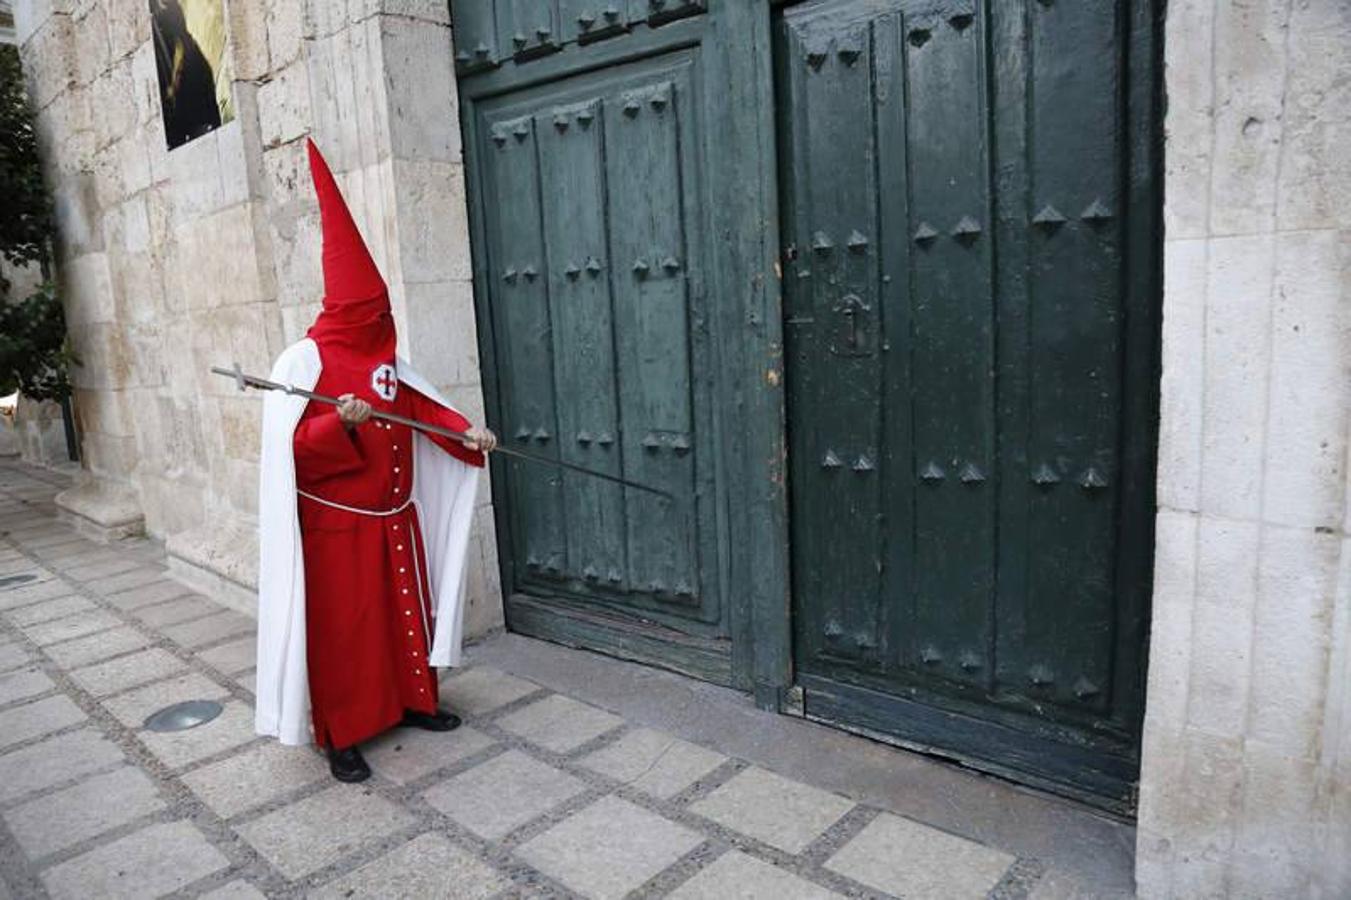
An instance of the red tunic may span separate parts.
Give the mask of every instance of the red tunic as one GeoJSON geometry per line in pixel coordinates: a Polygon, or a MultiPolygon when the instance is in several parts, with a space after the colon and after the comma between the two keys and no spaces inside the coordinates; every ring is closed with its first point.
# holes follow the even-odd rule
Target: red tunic
{"type": "MultiPolygon", "coordinates": [[[[416,511],[410,501],[413,481],[413,435],[407,426],[371,420],[355,429],[345,428],[332,405],[310,403],[294,435],[300,525],[306,573],[308,675],[315,739],[319,745],[345,748],[368,739],[398,723],[406,709],[433,713],[437,704],[437,679],[427,663],[433,629],[433,602],[416,511]],[[314,497],[367,513],[352,512],[317,501],[314,497]]],[[[383,401],[370,390],[353,390],[370,382],[368,374],[357,378],[326,366],[314,390],[333,396],[353,391],[377,408],[464,432],[470,426],[465,418],[401,384],[392,402],[383,401]]],[[[483,456],[445,438],[432,438],[447,451],[471,465],[483,465],[483,456]]]]}

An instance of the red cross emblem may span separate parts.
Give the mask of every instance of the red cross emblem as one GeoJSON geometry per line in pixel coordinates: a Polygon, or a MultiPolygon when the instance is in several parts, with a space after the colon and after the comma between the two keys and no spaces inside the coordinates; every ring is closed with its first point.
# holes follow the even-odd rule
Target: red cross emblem
{"type": "Polygon", "coordinates": [[[386,401],[393,401],[396,395],[398,382],[395,368],[388,364],[382,364],[374,369],[371,378],[371,387],[377,395],[386,401]]]}

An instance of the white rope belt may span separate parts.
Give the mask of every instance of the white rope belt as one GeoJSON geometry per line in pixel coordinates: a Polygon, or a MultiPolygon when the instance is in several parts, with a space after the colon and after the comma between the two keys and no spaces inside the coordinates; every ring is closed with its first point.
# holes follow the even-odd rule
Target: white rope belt
{"type": "Polygon", "coordinates": [[[412,497],[407,498],[399,507],[387,510],[370,510],[344,505],[309,493],[300,489],[296,490],[301,496],[328,507],[355,514],[376,517],[386,517],[398,514],[406,510],[412,504],[412,497]]]}

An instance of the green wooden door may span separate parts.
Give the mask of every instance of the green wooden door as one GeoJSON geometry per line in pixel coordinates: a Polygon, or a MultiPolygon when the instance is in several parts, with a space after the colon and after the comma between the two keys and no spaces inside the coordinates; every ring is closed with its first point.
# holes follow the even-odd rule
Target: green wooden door
{"type": "Polygon", "coordinates": [[[775,21],[790,455],[794,655],[806,715],[957,757],[977,766],[1121,808],[1130,806],[1137,761],[1150,564],[1158,289],[1154,12],[1148,0],[986,0],[820,0],[787,7],[775,21]]]}
{"type": "Polygon", "coordinates": [[[733,637],[751,632],[756,610],[776,610],[766,631],[787,643],[784,495],[774,461],[781,458],[781,395],[763,386],[763,361],[779,338],[778,297],[771,280],[777,236],[762,218],[773,208],[774,166],[768,5],[664,0],[458,0],[454,20],[474,232],[476,296],[488,384],[489,416],[507,444],[672,491],[675,503],[572,472],[497,459],[494,477],[508,623],[514,630],[666,665],[709,679],[746,686],[775,678],[773,655],[757,663],[752,646],[733,637]]]}

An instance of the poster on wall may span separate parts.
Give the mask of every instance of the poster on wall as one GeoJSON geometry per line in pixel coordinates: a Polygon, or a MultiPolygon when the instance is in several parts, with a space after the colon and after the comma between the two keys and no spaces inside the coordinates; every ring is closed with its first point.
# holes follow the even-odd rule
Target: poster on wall
{"type": "Polygon", "coordinates": [[[226,49],[226,34],[223,0],[149,0],[154,45],[167,146],[170,150],[220,127],[235,118],[230,90],[232,77],[226,49]]]}

